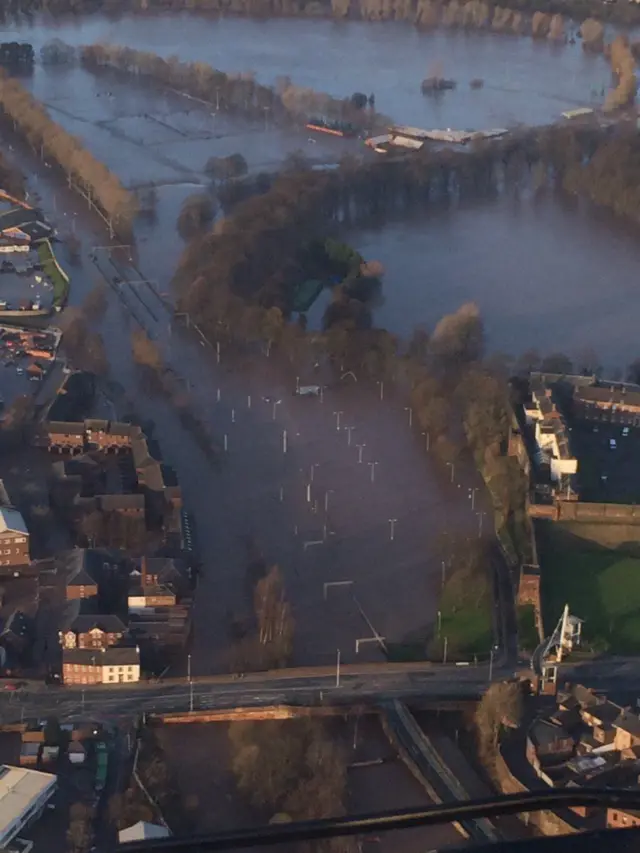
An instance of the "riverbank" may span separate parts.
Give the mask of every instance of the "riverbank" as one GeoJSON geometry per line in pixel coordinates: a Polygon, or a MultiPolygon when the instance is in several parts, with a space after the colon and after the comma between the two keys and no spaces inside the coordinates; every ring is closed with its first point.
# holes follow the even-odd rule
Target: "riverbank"
{"type": "MultiPolygon", "coordinates": [[[[508,5],[471,0],[465,3],[453,0],[447,3],[437,3],[432,0],[400,0],[392,5],[379,0],[87,0],[80,4],[70,0],[60,0],[56,5],[57,14],[76,17],[80,14],[107,12],[113,14],[134,12],[142,15],[177,12],[187,9],[198,13],[240,15],[262,18],[268,17],[279,18],[286,17],[329,18],[337,20],[404,21],[424,27],[432,27],[441,23],[447,26],[470,26],[491,27],[495,31],[521,33],[535,28],[532,24],[534,17],[543,15],[551,19],[555,15],[565,20],[581,22],[590,18],[627,27],[640,25],[640,10],[635,3],[603,3],[598,0],[510,0],[508,5]]],[[[44,0],[24,0],[24,10],[20,0],[15,3],[16,12],[48,12],[48,6],[44,0]]],[[[559,37],[557,22],[553,30],[555,39],[559,37]]]]}

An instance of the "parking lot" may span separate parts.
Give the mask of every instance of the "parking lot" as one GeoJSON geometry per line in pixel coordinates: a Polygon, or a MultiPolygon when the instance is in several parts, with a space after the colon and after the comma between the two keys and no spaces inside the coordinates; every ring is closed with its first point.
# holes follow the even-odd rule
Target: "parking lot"
{"type": "Polygon", "coordinates": [[[5,407],[10,405],[17,396],[23,394],[33,394],[54,364],[60,334],[54,330],[24,329],[8,326],[0,326],[0,397],[5,407]]]}
{"type": "Polygon", "coordinates": [[[53,301],[53,284],[42,271],[42,264],[37,252],[32,250],[28,252],[8,252],[2,254],[0,264],[0,310],[51,310],[53,301]]]}
{"type": "Polygon", "coordinates": [[[629,416],[630,423],[619,422],[581,421],[572,424],[572,447],[579,461],[578,475],[581,499],[588,502],[640,503],[640,481],[636,473],[640,468],[640,427],[633,425],[633,418],[629,416]]]}

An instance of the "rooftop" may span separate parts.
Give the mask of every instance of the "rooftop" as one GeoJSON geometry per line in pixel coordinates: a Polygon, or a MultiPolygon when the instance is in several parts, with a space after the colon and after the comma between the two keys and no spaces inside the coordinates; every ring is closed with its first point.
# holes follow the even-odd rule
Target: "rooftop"
{"type": "Polygon", "coordinates": [[[76,664],[90,666],[139,665],[139,650],[137,646],[112,646],[105,649],[63,649],[63,664],[76,664]]]}
{"type": "Polygon", "coordinates": [[[9,531],[28,535],[28,531],[21,513],[14,509],[6,507],[0,507],[0,534],[9,531]]]}
{"type": "Polygon", "coordinates": [[[56,785],[56,776],[51,774],[25,768],[0,765],[0,843],[7,844],[22,827],[15,823],[48,791],[53,792],[56,785]]]}

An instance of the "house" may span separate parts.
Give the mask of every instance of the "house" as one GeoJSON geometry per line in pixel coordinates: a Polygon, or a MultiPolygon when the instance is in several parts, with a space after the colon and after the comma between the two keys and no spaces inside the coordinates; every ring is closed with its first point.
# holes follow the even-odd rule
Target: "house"
{"type": "Polygon", "coordinates": [[[68,684],[105,684],[138,682],[140,678],[140,667],[139,648],[135,646],[112,646],[108,648],[92,649],[83,649],[79,648],[63,650],[63,683],[68,684]]]}
{"type": "Polygon", "coordinates": [[[87,443],[104,451],[127,449],[131,446],[132,432],[132,428],[129,424],[97,419],[87,419],[84,423],[87,443]]]}
{"type": "Polygon", "coordinates": [[[135,585],[130,590],[128,596],[128,607],[130,612],[136,612],[147,608],[164,607],[173,607],[176,603],[176,594],[165,586],[135,585]]]}
{"type": "Polygon", "coordinates": [[[634,415],[634,423],[640,422],[640,391],[636,389],[631,389],[624,385],[617,385],[603,386],[578,387],[574,388],[574,404],[583,418],[596,417],[600,418],[608,416],[616,412],[622,412],[634,415]]]}
{"type": "Polygon", "coordinates": [[[634,748],[640,746],[640,717],[627,711],[623,711],[616,720],[612,724],[615,734],[613,741],[616,749],[621,751],[634,748]]]}
{"type": "Polygon", "coordinates": [[[73,452],[81,452],[84,448],[85,437],[83,423],[69,422],[52,421],[44,423],[41,431],[36,441],[39,445],[58,452],[70,451],[73,452]]]}
{"type": "Polygon", "coordinates": [[[29,533],[21,513],[11,507],[0,507],[0,567],[24,566],[30,563],[29,533]]]}
{"type": "Polygon", "coordinates": [[[98,581],[88,567],[89,559],[88,560],[89,550],[79,548],[57,558],[57,568],[67,571],[66,590],[66,599],[70,601],[98,596],[98,581]]]}
{"type": "Polygon", "coordinates": [[[584,723],[593,728],[604,728],[612,726],[621,714],[622,708],[609,700],[605,699],[581,708],[581,716],[584,723]]]}
{"type": "Polygon", "coordinates": [[[99,495],[96,500],[99,511],[114,513],[132,518],[143,519],[145,512],[145,502],[143,494],[113,494],[109,495],[99,495]]]}
{"type": "MultiPolygon", "coordinates": [[[[65,649],[103,649],[114,645],[122,641],[128,631],[120,618],[114,614],[99,614],[83,613],[74,608],[68,612],[61,628],[58,633],[60,645],[65,649]]],[[[72,604],[79,605],[82,601],[78,600],[72,604]]]]}
{"type": "Polygon", "coordinates": [[[607,828],[619,828],[635,826],[640,826],[640,810],[626,809],[622,809],[618,807],[611,807],[607,809],[607,828]]]}
{"type": "Polygon", "coordinates": [[[182,599],[189,596],[191,592],[191,575],[189,567],[184,560],[167,557],[151,557],[143,556],[140,560],[140,568],[132,571],[130,577],[130,583],[131,587],[140,586],[165,586],[175,593],[178,599],[182,599]]]}
{"type": "Polygon", "coordinates": [[[526,745],[526,758],[537,771],[542,767],[563,762],[573,753],[575,742],[564,727],[556,725],[545,719],[538,719],[531,726],[527,734],[526,745]]]}

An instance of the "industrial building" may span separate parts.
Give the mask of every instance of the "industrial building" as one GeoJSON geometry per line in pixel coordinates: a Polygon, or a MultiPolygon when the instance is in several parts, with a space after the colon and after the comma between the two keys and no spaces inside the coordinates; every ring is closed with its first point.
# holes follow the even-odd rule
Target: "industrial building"
{"type": "Polygon", "coordinates": [[[40,816],[43,810],[56,791],[57,779],[55,775],[25,768],[0,765],[0,848],[4,848],[23,830],[40,816]]]}

